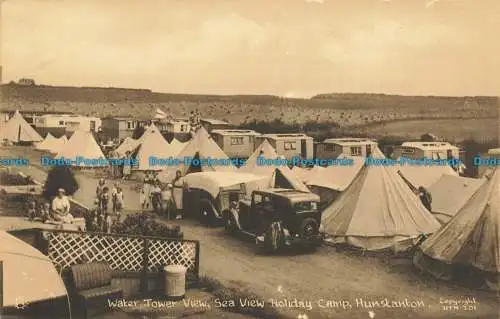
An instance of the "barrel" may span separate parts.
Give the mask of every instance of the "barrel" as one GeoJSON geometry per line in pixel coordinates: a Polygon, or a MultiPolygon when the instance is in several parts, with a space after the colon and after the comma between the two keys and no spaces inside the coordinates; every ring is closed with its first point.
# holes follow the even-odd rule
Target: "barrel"
{"type": "Polygon", "coordinates": [[[183,299],[185,295],[186,278],[186,274],[187,268],[181,265],[169,265],[164,268],[165,274],[165,295],[170,299],[174,300],[178,300],[183,299]]]}

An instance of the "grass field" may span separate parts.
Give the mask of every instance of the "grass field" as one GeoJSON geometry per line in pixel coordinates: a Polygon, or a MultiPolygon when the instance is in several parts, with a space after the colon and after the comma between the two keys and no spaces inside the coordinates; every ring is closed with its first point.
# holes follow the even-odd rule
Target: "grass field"
{"type": "Polygon", "coordinates": [[[411,120],[395,121],[387,123],[375,124],[371,124],[364,127],[364,130],[370,134],[381,136],[387,135],[404,137],[410,139],[414,139],[419,138],[423,133],[431,132],[449,141],[459,142],[465,139],[473,139],[479,142],[483,141],[488,142],[494,140],[498,140],[499,134],[499,127],[500,123],[498,119],[434,119],[430,120],[411,120]]]}

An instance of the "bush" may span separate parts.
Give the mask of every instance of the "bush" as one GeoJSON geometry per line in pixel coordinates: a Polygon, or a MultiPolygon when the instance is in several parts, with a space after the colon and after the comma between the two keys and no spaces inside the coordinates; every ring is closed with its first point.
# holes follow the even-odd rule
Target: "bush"
{"type": "Polygon", "coordinates": [[[44,188],[43,197],[49,200],[53,197],[57,195],[57,189],[62,188],[66,191],[66,195],[73,195],[79,188],[79,186],[70,167],[66,166],[54,166],[49,172],[46,180],[44,188]]]}
{"type": "Polygon", "coordinates": [[[24,177],[18,174],[13,174],[6,172],[1,172],[0,177],[0,184],[3,185],[7,185],[11,186],[34,185],[34,183],[31,177],[29,176],[24,177]]]}
{"type": "Polygon", "coordinates": [[[157,221],[157,215],[150,213],[135,213],[127,216],[123,221],[115,223],[112,227],[111,231],[112,233],[132,235],[145,236],[159,237],[181,239],[183,237],[179,226],[172,227],[157,221]]]}

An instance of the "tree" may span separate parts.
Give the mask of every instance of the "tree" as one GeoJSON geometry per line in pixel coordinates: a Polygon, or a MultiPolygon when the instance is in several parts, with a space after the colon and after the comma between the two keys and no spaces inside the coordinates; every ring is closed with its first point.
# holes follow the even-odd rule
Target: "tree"
{"type": "Polygon", "coordinates": [[[70,167],[66,166],[55,166],[49,171],[44,187],[43,197],[49,200],[53,197],[57,195],[57,191],[60,187],[65,190],[67,195],[73,195],[79,188],[79,186],[70,167]]]}
{"type": "Polygon", "coordinates": [[[143,126],[136,126],[136,127],[133,132],[133,136],[132,136],[134,139],[138,139],[144,134],[145,130],[143,126]]]}

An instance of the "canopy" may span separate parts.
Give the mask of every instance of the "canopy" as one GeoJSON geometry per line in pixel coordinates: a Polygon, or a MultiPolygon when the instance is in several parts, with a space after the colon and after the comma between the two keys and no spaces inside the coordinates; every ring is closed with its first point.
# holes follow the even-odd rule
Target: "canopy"
{"type": "Polygon", "coordinates": [[[263,165],[266,163],[259,163],[258,157],[261,157],[267,159],[284,159],[284,157],[278,155],[274,148],[270,145],[268,141],[264,140],[239,170],[240,172],[253,174],[267,177],[267,179],[261,187],[270,188],[274,188],[276,187],[293,189],[306,192],[310,192],[306,185],[301,181],[299,179],[293,171],[285,165],[263,165]]]}
{"type": "Polygon", "coordinates": [[[499,199],[500,189],[500,175],[497,168],[490,179],[482,185],[468,201],[464,207],[440,230],[426,240],[421,246],[422,255],[415,259],[416,265],[436,275],[440,275],[431,267],[421,262],[424,256],[448,265],[459,265],[471,266],[482,271],[492,274],[497,278],[500,273],[500,203],[499,199]]]}
{"type": "Polygon", "coordinates": [[[229,158],[209,135],[207,131],[202,126],[194,136],[177,156],[181,163],[179,166],[173,166],[165,169],[158,176],[161,181],[166,182],[172,181],[175,177],[176,171],[180,171],[184,175],[192,171],[202,171],[231,172],[237,172],[237,168],[230,163],[228,165],[224,165],[220,162],[231,162],[229,158]],[[197,166],[184,163],[185,158],[194,159],[198,158],[203,159],[209,159],[218,161],[221,165],[203,165],[197,166]]]}
{"type": "Polygon", "coordinates": [[[188,187],[202,189],[208,192],[215,198],[217,197],[221,189],[224,188],[234,186],[241,184],[247,184],[252,182],[261,181],[264,177],[251,174],[236,172],[238,173],[228,172],[198,172],[196,173],[192,173],[185,176],[184,179],[188,187]]]}
{"type": "MultiPolygon", "coordinates": [[[[81,157],[87,160],[91,160],[106,159],[101,149],[94,138],[91,132],[83,131],[78,130],[70,138],[66,144],[62,149],[54,158],[61,158],[74,160],[79,157],[81,157]]],[[[101,165],[89,162],[81,162],[77,163],[75,162],[72,166],[88,167],[92,167],[103,166],[101,163],[101,165]]]]}
{"type": "Polygon", "coordinates": [[[431,203],[432,212],[441,223],[447,223],[461,209],[485,181],[485,179],[481,179],[462,177],[455,175],[445,175],[440,176],[442,177],[428,189],[432,197],[432,205],[431,203]]]}
{"type": "MultiPolygon", "coordinates": [[[[428,234],[437,231],[441,225],[423,205],[420,200],[408,187],[392,166],[369,166],[363,167],[349,187],[328,207],[323,211],[322,220],[322,227],[327,234],[331,236],[330,240],[336,243],[347,243],[353,246],[367,250],[377,250],[386,249],[403,250],[413,245],[419,236],[424,233],[428,234]]],[[[382,158],[383,154],[379,151],[372,154],[376,158],[382,158]]]]}
{"type": "Polygon", "coordinates": [[[0,141],[7,140],[15,143],[20,142],[38,142],[44,140],[26,121],[19,112],[17,109],[14,115],[5,125],[0,131],[0,141]]]}
{"type": "Polygon", "coordinates": [[[67,295],[67,291],[63,282],[50,259],[39,251],[23,241],[0,229],[0,259],[3,269],[3,307],[14,307],[19,304],[26,303],[33,303],[53,299],[67,295]]]}

